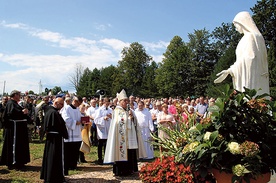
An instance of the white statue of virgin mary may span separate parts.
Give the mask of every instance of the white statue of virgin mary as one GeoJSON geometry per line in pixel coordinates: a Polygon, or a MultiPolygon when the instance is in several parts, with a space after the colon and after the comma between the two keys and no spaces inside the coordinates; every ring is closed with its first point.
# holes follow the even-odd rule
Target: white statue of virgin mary
{"type": "Polygon", "coordinates": [[[234,17],[233,23],[239,33],[244,34],[244,35],[238,44],[236,50],[236,61],[228,70],[224,70],[217,74],[218,78],[213,83],[219,83],[223,81],[229,73],[232,77],[233,85],[236,90],[240,91],[244,91],[244,87],[251,89],[256,89],[258,95],[265,93],[269,94],[269,78],[267,56],[267,52],[264,39],[254,22],[252,18],[248,12],[240,12],[234,17]]]}

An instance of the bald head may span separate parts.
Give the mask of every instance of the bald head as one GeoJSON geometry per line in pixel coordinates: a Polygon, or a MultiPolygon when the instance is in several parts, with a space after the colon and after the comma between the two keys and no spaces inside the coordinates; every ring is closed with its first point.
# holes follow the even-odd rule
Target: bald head
{"type": "Polygon", "coordinates": [[[90,102],[90,104],[92,107],[96,107],[97,101],[94,99],[93,98],[90,102]]]}
{"type": "Polygon", "coordinates": [[[55,99],[53,105],[55,108],[59,110],[64,106],[64,102],[63,98],[59,97],[55,99]]]}

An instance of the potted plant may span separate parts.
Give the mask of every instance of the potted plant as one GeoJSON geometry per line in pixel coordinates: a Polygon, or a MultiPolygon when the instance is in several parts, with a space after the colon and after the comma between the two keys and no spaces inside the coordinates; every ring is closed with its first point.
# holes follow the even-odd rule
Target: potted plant
{"type": "MultiPolygon", "coordinates": [[[[189,138],[187,138],[187,142],[179,156],[181,160],[185,165],[189,165],[194,172],[198,172],[201,177],[205,177],[211,171],[215,176],[219,173],[227,173],[230,178],[230,182],[251,182],[256,181],[260,183],[262,178],[264,182],[269,182],[271,171],[275,170],[276,165],[275,148],[276,125],[275,116],[275,102],[267,99],[268,95],[255,96],[257,90],[250,90],[245,88],[245,92],[231,91],[228,85],[223,92],[223,96],[217,99],[214,106],[208,108],[211,113],[211,118],[204,118],[201,122],[188,130],[189,138]]],[[[222,183],[227,183],[224,179],[222,183]]],[[[217,177],[217,183],[220,183],[217,177]]]]}

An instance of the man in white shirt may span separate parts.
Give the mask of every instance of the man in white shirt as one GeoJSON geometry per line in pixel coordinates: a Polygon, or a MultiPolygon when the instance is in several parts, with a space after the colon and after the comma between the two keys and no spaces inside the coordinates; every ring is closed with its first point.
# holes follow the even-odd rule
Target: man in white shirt
{"type": "Polygon", "coordinates": [[[82,140],[81,131],[82,127],[81,114],[79,109],[78,108],[79,106],[82,102],[82,98],[80,97],[75,96],[73,99],[72,104],[68,105],[65,105],[63,110],[61,114],[66,124],[67,129],[68,133],[68,139],[64,139],[64,171],[65,175],[68,175],[68,170],[71,169],[76,169],[78,160],[79,158],[79,151],[81,144],[82,140]]]}
{"type": "Polygon", "coordinates": [[[96,112],[94,122],[96,126],[97,130],[98,142],[98,164],[102,165],[103,164],[102,149],[103,148],[104,148],[104,152],[105,154],[106,143],[107,141],[110,124],[112,117],[112,112],[113,112],[111,108],[109,108],[109,104],[110,102],[108,98],[104,98],[103,100],[103,104],[96,112]]]}
{"type": "Polygon", "coordinates": [[[129,98],[129,104],[132,105],[133,105],[134,109],[135,110],[138,106],[135,100],[135,98],[132,94],[129,98]]]}
{"type": "Polygon", "coordinates": [[[90,117],[90,121],[92,122],[92,125],[90,130],[91,134],[90,138],[91,144],[95,146],[96,145],[98,144],[97,135],[97,131],[96,126],[94,122],[95,114],[96,114],[96,110],[98,109],[97,105],[97,101],[96,99],[92,99],[90,102],[90,106],[91,105],[86,112],[86,115],[90,117]]]}
{"type": "Polygon", "coordinates": [[[150,143],[149,141],[151,138],[151,132],[155,131],[154,130],[151,114],[147,108],[145,108],[145,105],[143,101],[141,101],[138,103],[138,107],[135,111],[135,116],[136,114],[138,124],[141,130],[141,134],[144,142],[144,146],[147,154],[147,159],[152,159],[154,158],[154,154],[153,147],[150,143]]]}
{"type": "Polygon", "coordinates": [[[85,97],[82,98],[83,102],[82,103],[86,105],[89,104],[87,102],[87,98],[85,97]]]}
{"type": "Polygon", "coordinates": [[[199,99],[199,103],[197,104],[195,110],[196,108],[197,119],[195,120],[199,123],[201,119],[203,119],[205,112],[207,111],[208,105],[209,104],[205,103],[204,98],[202,95],[199,99]]]}

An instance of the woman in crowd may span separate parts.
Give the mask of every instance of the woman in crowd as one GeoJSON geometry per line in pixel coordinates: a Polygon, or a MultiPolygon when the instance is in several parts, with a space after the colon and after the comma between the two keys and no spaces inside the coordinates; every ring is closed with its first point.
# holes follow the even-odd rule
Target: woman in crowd
{"type": "MultiPolygon", "coordinates": [[[[172,129],[175,123],[175,119],[174,119],[173,115],[168,112],[168,106],[167,104],[163,104],[162,107],[162,112],[158,114],[157,121],[157,123],[159,127],[160,128],[161,125],[164,128],[172,129]]],[[[158,134],[159,138],[164,139],[164,138],[168,138],[168,135],[161,129],[158,130],[159,133],[158,134]]],[[[160,148],[160,154],[161,154],[163,149],[162,148],[161,146],[160,148]]]]}

